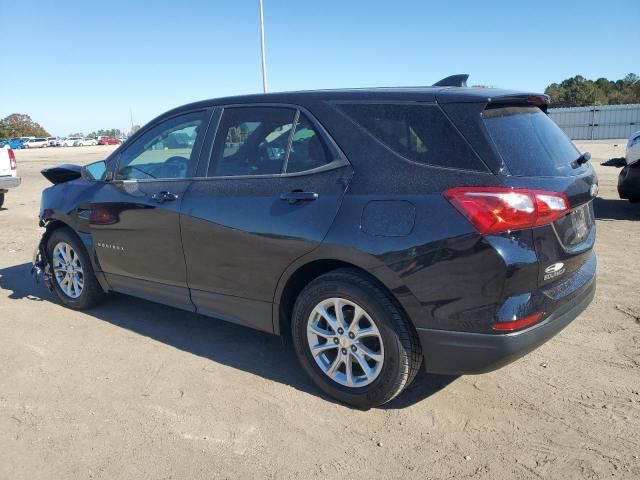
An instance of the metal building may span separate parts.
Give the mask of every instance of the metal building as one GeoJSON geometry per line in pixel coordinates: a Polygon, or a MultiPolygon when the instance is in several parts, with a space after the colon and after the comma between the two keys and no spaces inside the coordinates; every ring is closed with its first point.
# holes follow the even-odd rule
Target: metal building
{"type": "Polygon", "coordinates": [[[549,108],[548,114],[572,140],[595,139],[626,139],[633,133],[640,130],[640,104],[628,104],[626,105],[616,105],[558,108],[549,108]]]}

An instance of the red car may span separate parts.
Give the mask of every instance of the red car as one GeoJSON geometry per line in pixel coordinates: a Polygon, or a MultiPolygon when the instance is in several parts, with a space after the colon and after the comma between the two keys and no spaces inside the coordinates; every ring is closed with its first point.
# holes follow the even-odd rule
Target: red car
{"type": "Polygon", "coordinates": [[[122,143],[119,139],[104,137],[102,137],[98,139],[98,145],[118,145],[122,143]]]}

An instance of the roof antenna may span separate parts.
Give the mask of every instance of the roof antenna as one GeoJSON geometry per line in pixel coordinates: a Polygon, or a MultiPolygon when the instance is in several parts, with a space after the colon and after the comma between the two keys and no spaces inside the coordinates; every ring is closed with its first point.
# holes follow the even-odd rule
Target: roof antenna
{"type": "Polygon", "coordinates": [[[455,74],[457,75],[452,75],[445,78],[432,85],[435,87],[467,87],[467,80],[470,74],[455,74]]]}

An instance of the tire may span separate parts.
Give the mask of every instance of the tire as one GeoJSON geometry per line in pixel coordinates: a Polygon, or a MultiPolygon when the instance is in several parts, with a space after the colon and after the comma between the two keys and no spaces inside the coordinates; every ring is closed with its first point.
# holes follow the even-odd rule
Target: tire
{"type": "MultiPolygon", "coordinates": [[[[422,363],[422,351],[414,328],[397,302],[387,290],[375,280],[354,269],[339,269],[318,277],[303,289],[296,301],[292,316],[292,337],[297,356],[303,368],[311,379],[322,391],[341,402],[363,409],[375,407],[388,402],[394,398],[413,381],[422,363]],[[357,306],[361,308],[359,319],[354,331],[368,331],[371,335],[359,340],[346,340],[347,333],[337,335],[341,328],[336,332],[316,307],[333,302],[333,299],[339,299],[346,326],[351,331],[357,306]],[[336,370],[331,368],[337,363],[340,352],[352,364],[348,370],[345,359],[336,370]],[[368,371],[377,371],[377,376],[367,375],[358,357],[367,359],[368,371]],[[312,343],[324,353],[314,356],[311,351],[312,343]],[[367,355],[366,350],[382,359],[380,364],[367,355]],[[323,343],[326,333],[331,333],[332,338],[323,343]],[[367,344],[365,349],[361,350],[363,341],[372,342],[367,344]],[[316,336],[317,326],[324,334],[316,336]],[[335,378],[325,371],[333,369],[335,378]],[[353,380],[348,386],[349,371],[353,380]],[[334,348],[331,342],[339,343],[334,348]]],[[[336,308],[327,307],[325,311],[335,322],[336,308]]]]}
{"type": "Polygon", "coordinates": [[[52,279],[53,288],[56,294],[63,304],[68,307],[77,310],[82,310],[91,308],[99,304],[105,299],[106,295],[102,289],[96,277],[86,249],[76,234],[68,228],[64,227],[53,231],[47,242],[47,255],[50,260],[53,278],[52,279]],[[76,289],[77,296],[71,295],[63,289],[56,273],[57,267],[61,263],[54,256],[54,251],[58,245],[64,245],[68,245],[74,253],[73,258],[77,260],[81,268],[81,276],[83,285],[79,293],[76,289]]]}
{"type": "Polygon", "coordinates": [[[4,193],[0,193],[0,207],[1,209],[4,203],[5,195],[4,193]]]}

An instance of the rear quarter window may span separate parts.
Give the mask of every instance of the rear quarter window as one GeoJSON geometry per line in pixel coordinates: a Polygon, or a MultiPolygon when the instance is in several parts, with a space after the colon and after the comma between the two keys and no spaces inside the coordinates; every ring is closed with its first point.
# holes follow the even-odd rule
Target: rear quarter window
{"type": "Polygon", "coordinates": [[[403,104],[383,104],[360,103],[356,104],[339,104],[338,108],[370,134],[400,156],[418,163],[434,166],[477,171],[487,171],[487,168],[443,113],[437,105],[403,104]]]}
{"type": "Polygon", "coordinates": [[[587,163],[575,169],[571,165],[581,154],[560,128],[543,112],[536,106],[510,106],[487,109],[482,114],[483,121],[494,144],[500,156],[512,175],[519,176],[570,176],[584,173],[588,167],[587,163]]]}

